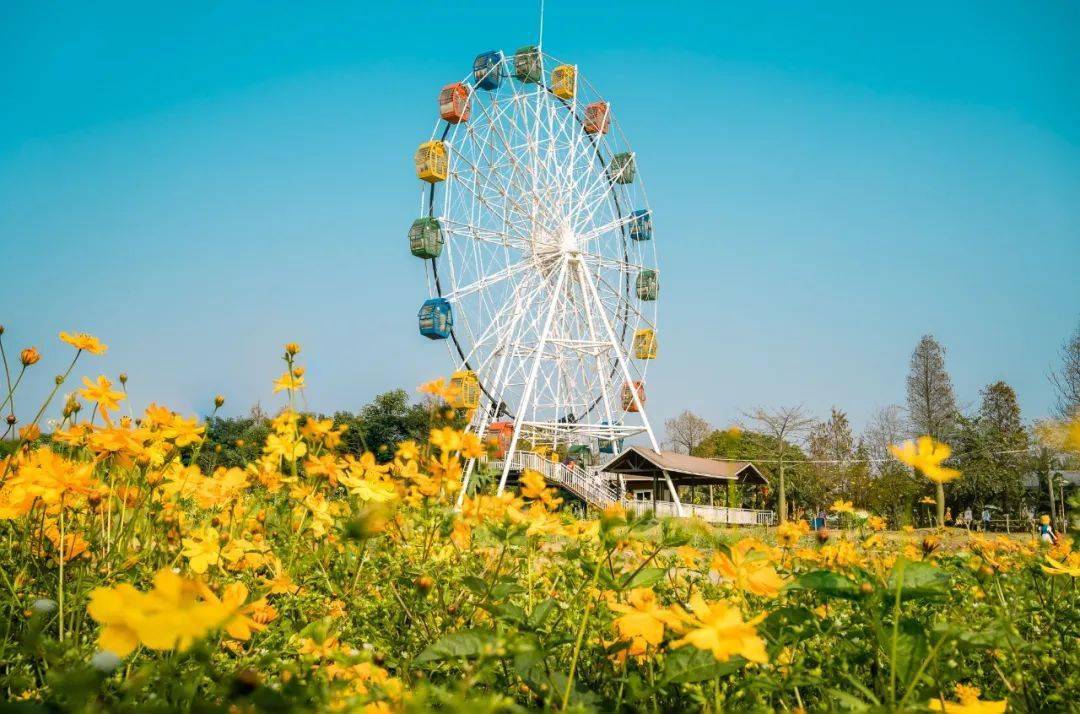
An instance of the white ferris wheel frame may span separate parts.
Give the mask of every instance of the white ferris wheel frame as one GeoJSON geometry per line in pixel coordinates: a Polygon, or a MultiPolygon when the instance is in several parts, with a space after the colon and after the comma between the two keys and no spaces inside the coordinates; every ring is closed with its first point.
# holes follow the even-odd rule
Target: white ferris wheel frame
{"type": "MultiPolygon", "coordinates": [[[[656,329],[657,300],[637,300],[635,280],[640,270],[657,270],[655,238],[637,242],[628,235],[635,210],[651,211],[639,175],[631,183],[616,183],[609,169],[615,153],[633,154],[609,108],[609,131],[590,134],[584,130],[584,106],[600,97],[575,68],[575,90],[571,98],[558,98],[549,87],[549,68],[561,64],[538,49],[541,81],[523,84],[514,75],[514,57],[500,54],[501,83],[495,90],[478,88],[471,72],[463,82],[469,89],[470,118],[460,123],[437,121],[431,139],[444,141],[449,153],[447,180],[422,186],[419,215],[438,218],[445,238],[441,256],[425,261],[430,296],[448,299],[454,312],[454,326],[447,346],[458,369],[476,372],[482,386],[481,405],[474,413],[468,428],[482,438],[492,422],[509,412],[514,426],[497,492],[502,492],[522,437],[554,445],[588,443],[601,439],[615,443],[644,432],[655,451],[660,449],[637,389],[630,389],[634,409],[623,409],[622,385],[645,381],[647,360],[632,360],[629,352],[636,329],[656,329]]],[[[461,492],[464,497],[475,463],[468,463],[461,492]]]]}

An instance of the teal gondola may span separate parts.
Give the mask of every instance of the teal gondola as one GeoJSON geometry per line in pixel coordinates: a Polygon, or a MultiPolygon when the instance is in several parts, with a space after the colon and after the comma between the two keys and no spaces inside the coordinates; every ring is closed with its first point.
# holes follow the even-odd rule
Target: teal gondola
{"type": "Polygon", "coordinates": [[[445,339],[450,336],[453,325],[453,314],[451,304],[445,298],[432,298],[424,302],[418,313],[418,321],[420,334],[430,339],[445,339]]]}

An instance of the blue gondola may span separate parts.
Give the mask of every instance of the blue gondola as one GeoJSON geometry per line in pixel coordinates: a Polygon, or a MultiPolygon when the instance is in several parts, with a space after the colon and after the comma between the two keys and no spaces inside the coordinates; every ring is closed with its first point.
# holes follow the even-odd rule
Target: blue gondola
{"type": "Polygon", "coordinates": [[[652,235],[652,221],[651,212],[647,209],[640,209],[634,211],[631,215],[631,219],[629,223],[629,233],[632,240],[639,241],[646,241],[651,239],[652,235]]]}
{"type": "Polygon", "coordinates": [[[445,339],[450,336],[453,325],[453,314],[451,304],[445,298],[432,298],[424,302],[418,313],[418,321],[420,334],[431,339],[445,339]]]}
{"type": "Polygon", "coordinates": [[[505,70],[503,65],[501,51],[495,50],[479,54],[473,62],[473,76],[477,87],[486,90],[494,90],[500,86],[505,75],[505,70]]]}

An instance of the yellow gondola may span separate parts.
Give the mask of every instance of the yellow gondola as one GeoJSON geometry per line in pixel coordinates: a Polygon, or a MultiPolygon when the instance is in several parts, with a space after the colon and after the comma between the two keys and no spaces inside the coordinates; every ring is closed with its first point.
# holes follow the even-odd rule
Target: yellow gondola
{"type": "Polygon", "coordinates": [[[451,377],[451,386],[456,389],[454,395],[449,405],[456,409],[474,409],[479,406],[481,387],[474,371],[464,370],[453,373],[451,377]]]}
{"type": "Polygon", "coordinates": [[[569,99],[573,98],[576,92],[576,68],[574,65],[564,64],[556,67],[552,70],[551,87],[552,93],[563,99],[569,99]]]}
{"type": "Polygon", "coordinates": [[[419,179],[432,183],[444,181],[448,174],[448,154],[445,142],[437,140],[421,143],[414,157],[415,169],[419,179]]]}
{"type": "Polygon", "coordinates": [[[656,336],[654,330],[646,328],[635,331],[633,341],[634,354],[637,359],[655,359],[657,355],[658,345],[656,336]]]}

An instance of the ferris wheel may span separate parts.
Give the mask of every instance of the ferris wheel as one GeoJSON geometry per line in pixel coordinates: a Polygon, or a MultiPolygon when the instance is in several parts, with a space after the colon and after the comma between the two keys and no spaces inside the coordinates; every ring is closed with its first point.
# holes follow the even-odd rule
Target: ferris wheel
{"type": "Polygon", "coordinates": [[[478,55],[464,80],[443,86],[438,96],[439,117],[430,140],[421,144],[414,157],[417,177],[422,181],[418,217],[409,230],[410,252],[425,261],[429,295],[418,314],[420,334],[446,343],[456,368],[452,379],[460,392],[453,406],[471,411],[469,429],[491,442],[504,465],[499,491],[503,489],[517,450],[562,448],[572,457],[591,463],[590,454],[618,452],[624,439],[645,432],[654,449],[660,451],[644,408],[646,365],[657,356],[656,314],[659,283],[652,218],[633,153],[615,119],[612,104],[601,97],[573,64],[558,62],[535,46],[524,46],[509,56],[497,50],[478,55]]]}

